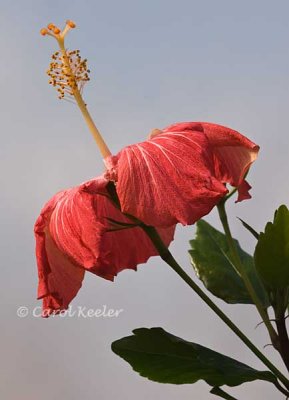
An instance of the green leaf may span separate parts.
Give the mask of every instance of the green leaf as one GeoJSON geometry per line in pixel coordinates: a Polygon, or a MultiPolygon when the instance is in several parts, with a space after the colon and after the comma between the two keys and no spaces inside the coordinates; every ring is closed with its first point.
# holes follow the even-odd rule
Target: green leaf
{"type": "Polygon", "coordinates": [[[220,397],[227,400],[237,400],[236,398],[231,396],[224,391],[218,387],[213,387],[211,391],[210,392],[210,393],[220,397]]]}
{"type": "Polygon", "coordinates": [[[259,237],[259,233],[247,223],[245,221],[238,217],[238,218],[244,227],[258,240],[259,237]]]}
{"type": "Polygon", "coordinates": [[[255,259],[256,268],[265,286],[270,290],[283,289],[289,286],[289,211],[285,205],[281,205],[275,213],[273,222],[268,222],[265,228],[265,232],[260,233],[260,237],[256,246],[254,257],[255,259]]]}
{"type": "Polygon", "coordinates": [[[275,382],[276,379],[272,373],[268,371],[258,371],[231,358],[194,343],[189,342],[170,334],[161,328],[141,328],[133,331],[134,335],[123,338],[112,343],[112,351],[128,362],[133,368],[137,372],[142,376],[154,381],[162,383],[181,384],[192,384],[199,380],[204,380],[212,387],[225,385],[232,386],[236,386],[248,381],[261,380],[275,382]]]}
{"type": "MultiPolygon", "coordinates": [[[[226,302],[232,304],[240,303],[245,304],[254,304],[244,284],[242,279],[234,267],[230,259],[230,252],[225,235],[214,228],[204,220],[197,221],[197,225],[196,239],[190,241],[191,250],[189,250],[192,260],[192,264],[198,277],[209,291],[226,302]]],[[[250,280],[264,307],[269,307],[269,302],[266,293],[257,275],[254,264],[254,260],[249,254],[242,250],[237,240],[235,240],[236,247],[242,262],[250,280]]]]}

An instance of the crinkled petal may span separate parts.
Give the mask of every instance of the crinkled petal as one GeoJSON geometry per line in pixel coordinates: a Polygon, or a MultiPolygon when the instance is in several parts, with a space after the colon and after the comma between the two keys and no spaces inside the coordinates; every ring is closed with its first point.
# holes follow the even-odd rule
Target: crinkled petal
{"type": "Polygon", "coordinates": [[[136,217],[148,225],[160,227],[167,227],[180,222],[184,225],[193,223],[208,213],[227,192],[225,186],[215,178],[213,157],[208,140],[201,128],[186,132],[180,131],[161,133],[155,130],[150,140],[124,148],[117,156],[112,159],[106,160],[112,163],[116,161],[111,175],[117,175],[117,191],[123,211],[136,217]]]}
{"type": "Polygon", "coordinates": [[[243,180],[239,186],[238,187],[238,197],[236,201],[234,202],[239,202],[243,200],[250,199],[251,197],[249,191],[251,188],[251,187],[246,180],[243,180]]]}
{"type": "Polygon", "coordinates": [[[248,192],[249,185],[244,182],[244,177],[250,166],[256,159],[260,147],[238,132],[229,128],[217,124],[202,122],[185,122],[170,126],[163,131],[189,131],[197,128],[202,129],[207,137],[214,156],[215,172],[216,176],[221,182],[228,183],[233,186],[238,187],[239,195],[237,202],[251,197],[248,192]],[[245,195],[244,188],[248,188],[245,195]]]}
{"type": "Polygon", "coordinates": [[[211,145],[212,145],[216,160],[217,171],[220,178],[234,186],[238,187],[242,182],[247,171],[252,163],[256,160],[259,150],[259,146],[254,143],[237,131],[219,125],[204,123],[204,131],[208,138],[211,145]]]}
{"type": "Polygon", "coordinates": [[[79,186],[66,191],[66,195],[61,198],[57,203],[51,216],[49,227],[50,233],[58,248],[74,262],[79,265],[88,270],[92,270],[95,266],[99,256],[99,252],[101,237],[105,227],[104,223],[98,218],[100,202],[107,201],[104,196],[98,195],[93,196],[85,191],[79,186]],[[95,196],[99,198],[99,202],[94,201],[95,196]]]}
{"type": "Polygon", "coordinates": [[[64,310],[68,308],[69,304],[77,294],[82,285],[82,282],[84,278],[85,270],[81,268],[72,262],[59,250],[48,232],[45,233],[45,249],[48,263],[50,268],[50,272],[44,281],[40,280],[39,285],[39,289],[38,299],[43,299],[43,312],[44,316],[48,316],[52,312],[64,310]]]}
{"type": "Polygon", "coordinates": [[[71,301],[76,295],[82,284],[84,276],[84,270],[70,261],[57,247],[49,234],[48,227],[51,213],[57,201],[65,195],[65,191],[58,194],[51,199],[44,208],[41,213],[35,224],[36,250],[36,257],[38,268],[38,275],[39,279],[38,290],[38,299],[43,299],[43,316],[48,317],[51,313],[58,312],[66,309],[71,301]]]}
{"type": "MultiPolygon", "coordinates": [[[[136,269],[137,265],[146,262],[152,256],[159,255],[149,238],[141,228],[137,227],[113,231],[109,231],[111,224],[106,218],[107,217],[121,223],[132,223],[132,220],[124,216],[108,198],[104,196],[99,196],[95,194],[95,188],[93,183],[86,186],[86,190],[91,194],[94,199],[95,206],[95,210],[99,219],[104,223],[105,227],[101,239],[99,251],[99,256],[96,261],[95,267],[90,271],[102,276],[109,271],[112,279],[119,272],[125,269],[136,269]]],[[[157,229],[165,245],[169,246],[174,236],[175,226],[157,229]]]]}
{"type": "MultiPolygon", "coordinates": [[[[158,254],[147,235],[138,227],[115,231],[109,231],[110,223],[107,218],[126,223],[132,223],[131,219],[125,218],[107,196],[108,195],[103,186],[102,177],[87,182],[77,187],[67,191],[65,196],[58,201],[52,214],[49,227],[51,235],[59,249],[71,258],[75,263],[92,272],[106,279],[112,280],[122,269],[135,269],[138,264],[146,262],[150,256],[158,254]]],[[[162,233],[167,246],[173,238],[174,227],[162,233]]]]}

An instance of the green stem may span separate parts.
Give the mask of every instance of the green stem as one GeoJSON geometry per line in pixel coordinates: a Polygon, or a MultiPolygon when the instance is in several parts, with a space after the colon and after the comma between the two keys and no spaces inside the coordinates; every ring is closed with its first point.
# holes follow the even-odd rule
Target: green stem
{"type": "Polygon", "coordinates": [[[150,238],[155,247],[163,260],[186,282],[195,292],[223,321],[246,345],[268,368],[284,385],[289,390],[289,381],[260,351],[247,337],[207,295],[203,291],[180,266],[175,259],[163,242],[158,233],[154,227],[143,225],[145,224],[139,224],[142,228],[150,238]]]}
{"type": "Polygon", "coordinates": [[[225,197],[225,201],[226,201],[230,198],[237,192],[238,188],[236,187],[232,189],[225,197]]]}
{"type": "Polygon", "coordinates": [[[286,306],[288,303],[288,297],[284,291],[278,292],[276,294],[276,303],[277,304],[273,305],[275,316],[275,321],[278,334],[279,338],[279,346],[276,350],[279,352],[284,363],[286,366],[288,372],[289,370],[289,339],[286,325],[285,314],[286,306]]]}
{"type": "Polygon", "coordinates": [[[274,345],[277,345],[278,341],[278,336],[269,319],[268,315],[254,289],[240,258],[233,238],[230,229],[226,212],[225,205],[225,201],[221,201],[217,206],[220,219],[223,226],[232,257],[232,261],[235,267],[241,276],[243,280],[248,292],[256,306],[257,309],[269,333],[271,340],[274,345]]]}
{"type": "Polygon", "coordinates": [[[289,392],[283,388],[277,380],[274,383],[275,387],[282,393],[286,396],[286,400],[287,399],[289,398],[289,392]]]}

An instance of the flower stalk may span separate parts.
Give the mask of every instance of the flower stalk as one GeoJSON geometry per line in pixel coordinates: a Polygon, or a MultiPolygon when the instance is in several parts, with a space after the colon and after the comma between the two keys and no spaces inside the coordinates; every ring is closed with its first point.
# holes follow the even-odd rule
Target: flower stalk
{"type": "Polygon", "coordinates": [[[273,295],[274,301],[272,302],[272,306],[274,310],[275,316],[275,322],[278,334],[279,340],[279,345],[276,349],[279,353],[288,371],[289,371],[289,341],[287,329],[286,324],[286,320],[285,313],[287,308],[288,302],[288,290],[287,288],[283,290],[277,290],[274,297],[273,295]]]}
{"type": "Polygon", "coordinates": [[[221,200],[217,206],[218,211],[221,222],[226,236],[228,245],[231,253],[232,261],[236,269],[242,278],[245,285],[249,294],[255,305],[268,331],[271,340],[274,347],[278,345],[278,336],[276,332],[269,319],[269,317],[266,311],[263,307],[261,302],[256,293],[253,287],[245,269],[241,261],[233,238],[231,232],[228,221],[225,205],[227,198],[221,200]]]}

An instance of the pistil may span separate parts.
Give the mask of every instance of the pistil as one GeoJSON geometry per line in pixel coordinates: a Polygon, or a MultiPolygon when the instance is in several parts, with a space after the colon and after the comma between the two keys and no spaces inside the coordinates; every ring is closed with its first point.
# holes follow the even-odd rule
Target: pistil
{"type": "Polygon", "coordinates": [[[87,106],[82,97],[83,88],[86,82],[90,80],[89,75],[90,71],[87,67],[87,60],[82,60],[79,53],[79,50],[68,51],[65,47],[64,39],[67,33],[76,26],[74,22],[70,20],[68,20],[65,27],[62,31],[52,23],[48,24],[47,28],[43,28],[40,32],[43,36],[48,35],[54,37],[57,41],[59,46],[60,52],[55,52],[52,56],[52,61],[47,72],[50,78],[49,83],[53,86],[57,88],[59,100],[68,97],[73,97],[80,109],[91,133],[98,146],[103,158],[105,158],[111,155],[110,151],[101,135],[88,111],[87,106]]]}

